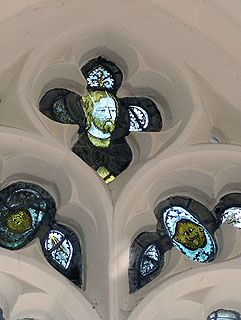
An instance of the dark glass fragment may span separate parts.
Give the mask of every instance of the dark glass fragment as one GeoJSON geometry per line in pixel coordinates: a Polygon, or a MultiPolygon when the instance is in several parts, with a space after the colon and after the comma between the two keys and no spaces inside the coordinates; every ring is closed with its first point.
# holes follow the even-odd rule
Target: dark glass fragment
{"type": "Polygon", "coordinates": [[[163,247],[159,235],[156,233],[141,233],[133,242],[130,249],[130,256],[128,272],[129,274],[129,289],[130,293],[134,293],[141,288],[158,276],[164,264],[164,252],[168,249],[163,247]]]}

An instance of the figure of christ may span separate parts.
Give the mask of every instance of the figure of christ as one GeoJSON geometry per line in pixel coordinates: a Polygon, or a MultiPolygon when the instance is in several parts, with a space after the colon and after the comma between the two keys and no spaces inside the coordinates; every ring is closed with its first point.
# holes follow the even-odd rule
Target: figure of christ
{"type": "Polygon", "coordinates": [[[72,151],[93,168],[106,183],[113,181],[115,177],[125,170],[129,165],[132,159],[132,153],[130,148],[125,139],[130,131],[160,131],[162,126],[162,122],[160,114],[156,106],[153,101],[147,98],[128,97],[126,98],[117,98],[116,93],[121,84],[122,76],[120,69],[111,62],[99,57],[88,62],[81,70],[85,77],[87,82],[87,94],[83,96],[77,94],[66,89],[54,89],[49,91],[40,99],[39,108],[42,113],[49,118],[55,121],[67,124],[79,124],[79,135],[78,140],[73,147],[72,151]]]}

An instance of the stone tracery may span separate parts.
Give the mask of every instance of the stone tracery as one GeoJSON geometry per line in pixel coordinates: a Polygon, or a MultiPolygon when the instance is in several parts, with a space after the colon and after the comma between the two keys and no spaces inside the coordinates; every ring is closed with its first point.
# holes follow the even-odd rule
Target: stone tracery
{"type": "MultiPolygon", "coordinates": [[[[1,88],[5,88],[1,97],[4,113],[1,118],[1,155],[2,181],[14,179],[16,173],[22,177],[27,176],[30,182],[49,184],[48,188],[55,191],[60,209],[59,215],[69,222],[69,226],[76,224],[80,235],[86,230],[85,238],[87,257],[88,280],[85,293],[92,305],[86,303],[86,317],[98,320],[98,314],[90,307],[94,305],[104,319],[128,318],[130,310],[134,310],[129,319],[142,319],[157,311],[153,317],[175,320],[180,318],[191,319],[197,314],[204,319],[213,311],[223,307],[232,310],[238,310],[239,303],[234,298],[240,294],[237,287],[240,278],[231,265],[238,262],[240,234],[224,224],[220,229],[223,238],[229,239],[229,246],[224,243],[221,253],[208,269],[211,273],[213,288],[222,285],[225,274],[218,276],[217,268],[224,268],[233,286],[223,289],[218,306],[211,306],[206,296],[213,302],[218,293],[211,290],[208,283],[203,284],[201,267],[196,267],[176,252],[166,255],[167,266],[162,269],[162,276],[143,288],[141,292],[129,297],[128,292],[127,270],[130,244],[139,232],[156,230],[152,210],[161,200],[176,194],[191,196],[198,201],[204,200],[206,206],[212,208],[212,201],[227,193],[240,191],[240,138],[237,133],[240,121],[239,103],[240,97],[236,76],[239,67],[237,61],[240,51],[231,36],[226,35],[237,27],[234,21],[227,20],[221,12],[223,1],[216,5],[214,1],[202,2],[201,8],[211,20],[218,23],[212,25],[205,19],[200,19],[194,14],[191,19],[187,13],[175,12],[175,7],[164,1],[158,1],[158,10],[143,2],[122,4],[117,1],[115,9],[123,16],[122,31],[113,18],[111,27],[102,24],[93,11],[93,20],[99,21],[99,26],[91,30],[85,27],[85,39],[76,46],[76,38],[81,39],[84,31],[76,31],[84,26],[84,16],[78,6],[69,8],[69,18],[60,14],[57,21],[54,9],[49,7],[52,22],[46,18],[46,10],[39,6],[39,17],[32,18],[31,28],[36,42],[33,54],[19,58],[17,54],[29,52],[30,48],[27,38],[21,42],[21,48],[7,40],[8,55],[3,47],[1,54],[1,88]],[[135,95],[139,94],[145,78],[151,83],[154,91],[143,88],[151,98],[158,92],[162,92],[170,106],[171,113],[164,113],[164,135],[155,137],[151,134],[142,141],[135,133],[129,138],[135,159],[140,159],[141,165],[137,162],[111,187],[112,195],[95,177],[85,165],[77,164],[68,152],[78,129],[67,126],[63,133],[59,126],[44,120],[34,110],[45,85],[47,90],[61,84],[60,74],[65,74],[70,87],[83,95],[83,88],[77,86],[77,72],[73,65],[77,65],[84,52],[87,59],[101,53],[116,61],[116,54],[123,59],[120,63],[127,76],[127,84],[120,95],[126,96],[136,90],[135,95]],[[141,10],[146,13],[149,9],[153,14],[153,22],[159,31],[158,35],[145,24],[146,14],[141,15],[141,10]],[[136,30],[129,17],[132,8],[142,24],[136,30]],[[193,289],[200,280],[200,292],[194,294],[202,304],[192,301],[193,289]],[[209,144],[209,136],[216,136],[221,143],[214,145],[209,144]],[[36,43],[40,40],[38,22],[46,36],[42,43],[36,43]],[[164,297],[162,284],[176,295],[164,297]],[[225,34],[218,30],[220,20],[225,24],[225,34]],[[179,282],[178,272],[189,281],[179,282]],[[64,66],[58,66],[62,72],[57,72],[57,62],[62,61],[64,66]],[[90,187],[79,189],[84,180],[90,187]],[[232,125],[226,120],[227,108],[232,125]],[[229,298],[230,305],[220,305],[229,298]],[[94,43],[96,47],[94,54],[90,43],[94,43]],[[236,295],[224,295],[236,290],[236,295]],[[58,41],[57,36],[68,33],[58,41]],[[95,202],[91,199],[90,195],[95,194],[95,202]],[[180,24],[176,16],[186,23],[180,24]],[[178,304],[178,299],[183,296],[182,303],[178,304]],[[21,75],[19,81],[16,65],[21,75]],[[105,29],[112,30],[106,36],[105,29]],[[183,180],[187,191],[183,192],[183,180]],[[108,271],[104,271],[108,259],[108,271]],[[99,269],[94,268],[98,260],[99,269]],[[20,92],[22,97],[14,98],[20,92]],[[183,292],[178,292],[179,284],[183,292]],[[71,60],[67,55],[72,52],[71,60]],[[165,10],[170,13],[168,19],[165,10]],[[102,221],[98,216],[102,212],[102,221]],[[124,44],[131,43],[131,48],[124,44]],[[42,18],[46,23],[40,24],[42,18]],[[167,277],[174,279],[168,282],[167,277]],[[58,176],[60,171],[63,177],[58,176]],[[111,238],[110,244],[107,235],[111,238]]],[[[14,18],[18,25],[16,39],[22,39],[26,17],[20,16],[14,18]]],[[[24,259],[40,249],[35,243],[18,255],[24,259]]],[[[200,4],[195,1],[188,8],[192,13],[197,12],[195,6],[200,4]]],[[[104,15],[111,9],[104,7],[97,15],[104,15]]],[[[75,308],[68,302],[65,308],[73,313],[75,308]]],[[[71,316],[75,319],[85,311],[81,310],[71,316]]],[[[161,105],[165,100],[159,97],[157,102],[161,105]]],[[[55,273],[50,273],[53,280],[57,277],[55,273]]],[[[80,300],[83,294],[75,291],[80,300]]],[[[16,277],[18,268],[11,273],[16,277]]],[[[11,31],[11,20],[7,25],[11,31]]],[[[4,23],[1,34],[5,31],[4,23]]]]}

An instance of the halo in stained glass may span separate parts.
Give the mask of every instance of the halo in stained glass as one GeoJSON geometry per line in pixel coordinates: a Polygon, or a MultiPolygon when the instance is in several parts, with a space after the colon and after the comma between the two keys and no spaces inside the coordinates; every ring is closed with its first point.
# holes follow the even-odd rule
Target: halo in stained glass
{"type": "Polygon", "coordinates": [[[228,224],[237,228],[241,229],[241,208],[239,207],[231,207],[227,209],[223,212],[223,213],[221,217],[221,223],[226,224],[228,224]]]}
{"type": "Polygon", "coordinates": [[[81,287],[82,281],[82,260],[81,249],[78,237],[76,233],[69,228],[63,225],[55,223],[50,227],[45,236],[41,241],[42,249],[47,260],[52,266],[78,286],[81,287]]]}
{"type": "Polygon", "coordinates": [[[208,316],[207,320],[240,320],[241,318],[240,313],[237,312],[237,311],[221,309],[219,309],[213,312],[208,316]]]}
{"type": "Polygon", "coordinates": [[[141,131],[144,129],[146,129],[149,123],[149,119],[148,114],[143,108],[136,106],[129,106],[129,110],[128,108],[130,119],[130,124],[129,131],[141,131]]]}
{"type": "Polygon", "coordinates": [[[33,239],[39,229],[41,224],[47,224],[54,219],[55,211],[56,213],[55,203],[52,197],[43,189],[39,186],[33,184],[21,182],[16,183],[11,185],[0,191],[0,245],[5,248],[12,249],[18,249],[22,247],[33,239]]]}
{"type": "Polygon", "coordinates": [[[195,261],[200,262],[210,262],[215,258],[217,250],[216,242],[213,236],[209,232],[203,224],[189,212],[185,209],[181,207],[177,206],[172,207],[167,209],[163,212],[163,219],[164,225],[172,242],[174,246],[183,253],[189,258],[195,261]]]}

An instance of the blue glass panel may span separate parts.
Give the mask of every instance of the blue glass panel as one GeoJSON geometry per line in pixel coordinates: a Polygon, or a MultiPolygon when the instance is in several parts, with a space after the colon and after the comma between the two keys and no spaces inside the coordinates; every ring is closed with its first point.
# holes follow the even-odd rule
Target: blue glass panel
{"type": "Polygon", "coordinates": [[[169,236],[172,241],[174,246],[183,253],[189,258],[198,262],[209,262],[214,259],[217,251],[216,243],[212,235],[208,231],[205,226],[201,224],[199,220],[182,207],[174,206],[164,211],[163,216],[163,221],[169,236]]]}

